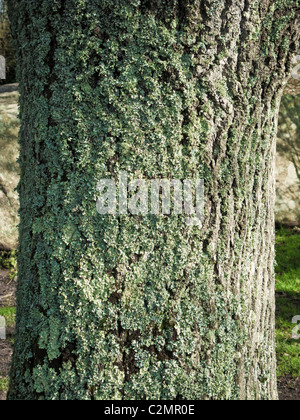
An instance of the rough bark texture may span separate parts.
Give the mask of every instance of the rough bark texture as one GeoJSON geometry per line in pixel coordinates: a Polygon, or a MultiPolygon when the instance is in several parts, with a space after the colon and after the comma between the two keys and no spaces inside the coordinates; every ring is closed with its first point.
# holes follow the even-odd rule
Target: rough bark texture
{"type": "Polygon", "coordinates": [[[292,58],[298,47],[297,22],[298,0],[117,0],[74,0],[32,1],[10,0],[10,16],[18,47],[22,126],[21,130],[20,239],[17,332],[9,395],[9,399],[277,399],[274,336],[274,163],[277,117],[281,94],[292,67],[292,58]],[[116,176],[119,170],[127,170],[132,178],[204,178],[206,202],[203,228],[187,227],[184,216],[101,216],[96,213],[97,185],[99,179],[116,176]]]}

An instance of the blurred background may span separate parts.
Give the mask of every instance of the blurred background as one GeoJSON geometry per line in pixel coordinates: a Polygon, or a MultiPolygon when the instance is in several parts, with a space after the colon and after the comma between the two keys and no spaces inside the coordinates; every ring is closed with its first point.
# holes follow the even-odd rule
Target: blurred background
{"type": "Polygon", "coordinates": [[[16,63],[15,56],[11,34],[8,20],[7,15],[7,9],[6,0],[0,0],[0,54],[6,58],[6,81],[0,80],[0,85],[6,83],[11,83],[15,82],[16,76],[16,63]]]}
{"type": "MultiPolygon", "coordinates": [[[[293,319],[300,314],[300,162],[300,80],[292,77],[285,91],[282,101],[280,113],[277,147],[276,179],[277,185],[276,224],[277,277],[276,284],[277,310],[277,351],[280,399],[285,400],[300,400],[300,341],[295,338],[295,332],[300,334],[300,329],[293,323],[293,319]]],[[[5,317],[8,328],[7,340],[0,340],[0,399],[4,399],[8,384],[9,365],[12,352],[15,311],[15,294],[17,269],[16,256],[18,237],[17,227],[18,223],[18,196],[15,190],[18,183],[19,173],[17,161],[18,155],[18,132],[19,128],[18,111],[18,86],[16,82],[16,59],[7,15],[6,0],[0,0],[0,54],[6,58],[6,80],[0,80],[0,243],[0,316],[5,317]]]]}

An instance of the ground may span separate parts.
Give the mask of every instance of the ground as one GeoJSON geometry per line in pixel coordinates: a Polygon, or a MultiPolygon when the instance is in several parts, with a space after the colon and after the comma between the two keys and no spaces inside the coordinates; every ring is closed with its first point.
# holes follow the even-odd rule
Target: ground
{"type": "MultiPolygon", "coordinates": [[[[292,339],[293,331],[298,326],[292,323],[292,318],[300,314],[300,260],[299,256],[300,242],[300,230],[296,228],[292,229],[281,229],[277,233],[277,239],[276,243],[277,253],[277,265],[276,269],[277,275],[276,291],[277,305],[276,317],[277,339],[278,377],[279,394],[280,400],[300,400],[300,359],[299,354],[300,340],[292,339]]],[[[0,269],[0,316],[5,316],[7,327],[7,340],[0,340],[0,400],[4,400],[8,384],[9,367],[12,355],[15,309],[15,292],[16,288],[15,273],[15,254],[6,254],[3,258],[3,253],[0,257],[0,266],[7,268],[5,269],[0,269]]],[[[297,333],[300,334],[300,327],[297,333]]]]}
{"type": "Polygon", "coordinates": [[[293,375],[286,375],[286,376],[279,378],[278,383],[279,393],[279,397],[281,401],[295,401],[300,400],[300,377],[296,378],[296,379],[291,376],[293,375]]]}
{"type": "Polygon", "coordinates": [[[292,339],[293,331],[300,335],[300,328],[297,330],[297,324],[292,323],[294,317],[300,316],[300,228],[290,229],[281,228],[277,230],[276,249],[277,258],[276,275],[276,300],[277,304],[276,319],[277,352],[280,400],[300,400],[300,340],[292,339]]]}
{"type": "Polygon", "coordinates": [[[18,154],[18,133],[19,129],[18,110],[18,92],[16,83],[11,85],[0,86],[0,177],[0,249],[14,249],[17,247],[18,233],[17,227],[18,221],[18,195],[16,189],[19,179],[19,168],[17,162],[18,154]]]}
{"type": "Polygon", "coordinates": [[[10,271],[6,270],[0,269],[0,316],[5,317],[7,326],[6,335],[6,340],[0,340],[0,400],[5,400],[5,397],[8,384],[9,367],[12,355],[13,345],[14,322],[15,308],[15,297],[16,283],[15,279],[10,277],[10,271]]]}

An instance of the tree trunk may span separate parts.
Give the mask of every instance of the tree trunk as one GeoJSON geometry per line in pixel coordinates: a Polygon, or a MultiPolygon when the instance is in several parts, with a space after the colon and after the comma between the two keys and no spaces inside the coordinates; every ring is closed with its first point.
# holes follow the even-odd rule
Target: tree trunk
{"type": "Polygon", "coordinates": [[[10,0],[10,18],[17,43],[21,100],[21,132],[20,231],[17,332],[8,399],[84,400],[115,399],[190,399],[235,400],[242,399],[273,400],[277,398],[274,326],[274,166],[277,117],[282,91],[292,68],[292,58],[298,47],[296,12],[298,1],[210,0],[73,0],[37,1],[10,0]],[[104,178],[116,179],[120,171],[127,171],[129,179],[205,179],[205,214],[202,228],[187,225],[185,217],[176,214],[137,216],[129,214],[99,215],[96,209],[98,181],[104,178]]]}

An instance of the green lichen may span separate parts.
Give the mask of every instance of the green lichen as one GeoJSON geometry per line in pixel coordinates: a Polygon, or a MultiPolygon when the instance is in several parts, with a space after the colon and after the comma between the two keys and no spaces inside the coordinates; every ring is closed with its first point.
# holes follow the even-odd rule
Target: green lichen
{"type": "MultiPolygon", "coordinates": [[[[220,59],[228,59],[230,34],[219,41],[214,18],[218,24],[224,8],[224,1],[213,1],[202,10],[198,1],[187,1],[180,10],[177,1],[106,0],[34,1],[9,1],[12,25],[18,45],[19,66],[21,126],[20,236],[17,329],[9,399],[83,400],[138,399],[211,399],[270,398],[275,395],[272,373],[272,339],[266,334],[265,344],[257,344],[258,358],[254,361],[250,357],[252,331],[254,327],[248,317],[253,303],[249,296],[259,276],[251,279],[252,257],[263,243],[261,231],[267,223],[268,206],[265,192],[268,178],[262,180],[262,206],[258,212],[250,199],[255,189],[253,180],[264,172],[272,144],[270,134],[274,121],[265,109],[267,119],[265,133],[259,132],[258,103],[253,91],[261,91],[260,78],[245,77],[245,94],[236,71],[227,63],[228,77],[218,75],[220,59]],[[186,179],[197,177],[205,179],[207,200],[205,229],[186,226],[184,217],[113,215],[101,216],[96,212],[97,186],[100,179],[116,177],[119,171],[127,171],[131,180],[142,174],[145,179],[186,179]],[[252,391],[252,380],[258,374],[262,379],[262,385],[252,391]],[[227,45],[227,52],[216,52],[227,45]]],[[[271,302],[261,317],[273,310],[271,302]]]]}

